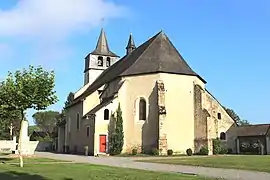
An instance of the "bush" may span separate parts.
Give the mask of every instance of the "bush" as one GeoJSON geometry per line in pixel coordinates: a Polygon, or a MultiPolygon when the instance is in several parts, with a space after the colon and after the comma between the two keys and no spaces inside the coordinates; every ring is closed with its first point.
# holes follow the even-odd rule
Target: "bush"
{"type": "Polygon", "coordinates": [[[153,148],[151,151],[151,155],[157,156],[158,154],[159,156],[159,150],[157,148],[153,148]]]}
{"type": "Polygon", "coordinates": [[[209,152],[208,147],[209,146],[203,146],[200,150],[198,154],[201,155],[208,155],[209,152]]]}
{"type": "Polygon", "coordinates": [[[132,155],[137,155],[138,151],[136,148],[133,148],[132,151],[132,155]]]}
{"type": "Polygon", "coordinates": [[[218,139],[213,139],[213,154],[220,154],[222,146],[221,148],[221,141],[218,139]]]}
{"type": "Polygon", "coordinates": [[[186,150],[186,154],[189,156],[192,156],[193,153],[191,148],[190,148],[186,150]]]}
{"type": "Polygon", "coordinates": [[[172,156],[173,155],[173,151],[174,150],[171,149],[167,150],[167,154],[168,156],[172,156]]]}
{"type": "Polygon", "coordinates": [[[228,153],[228,149],[225,147],[221,147],[219,154],[227,154],[228,153]]]}
{"type": "Polygon", "coordinates": [[[225,148],[224,144],[223,146],[221,140],[219,139],[213,139],[213,154],[227,154],[228,150],[226,146],[225,148]]]}
{"type": "Polygon", "coordinates": [[[109,154],[112,155],[117,155],[121,154],[123,148],[124,140],[123,124],[122,111],[119,103],[117,110],[116,111],[116,116],[115,118],[113,114],[111,117],[111,121],[114,122],[115,122],[115,128],[110,128],[109,131],[109,154]]]}

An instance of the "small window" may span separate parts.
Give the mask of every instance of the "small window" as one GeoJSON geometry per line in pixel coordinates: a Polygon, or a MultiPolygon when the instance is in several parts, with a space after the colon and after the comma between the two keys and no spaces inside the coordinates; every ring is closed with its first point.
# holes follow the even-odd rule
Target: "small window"
{"type": "Polygon", "coordinates": [[[104,111],[104,120],[109,120],[109,111],[110,110],[106,109],[104,111]]]}
{"type": "Polygon", "coordinates": [[[111,64],[111,58],[109,57],[107,57],[106,62],[106,67],[109,67],[111,64]]]}
{"type": "Polygon", "coordinates": [[[220,118],[221,120],[221,113],[219,113],[217,115],[219,120],[220,118]]]}
{"type": "Polygon", "coordinates": [[[80,116],[78,112],[77,114],[77,130],[79,130],[80,126],[80,116]]]}
{"type": "Polygon", "coordinates": [[[139,102],[139,120],[146,120],[146,103],[145,99],[141,98],[139,102]]]}
{"type": "Polygon", "coordinates": [[[90,134],[90,127],[88,126],[86,130],[86,134],[88,138],[90,134]]]}
{"type": "Polygon", "coordinates": [[[100,56],[98,58],[98,66],[103,66],[103,58],[104,57],[100,56]]]}
{"type": "Polygon", "coordinates": [[[221,132],[220,135],[220,140],[226,140],[226,134],[223,132],[221,132]]]}

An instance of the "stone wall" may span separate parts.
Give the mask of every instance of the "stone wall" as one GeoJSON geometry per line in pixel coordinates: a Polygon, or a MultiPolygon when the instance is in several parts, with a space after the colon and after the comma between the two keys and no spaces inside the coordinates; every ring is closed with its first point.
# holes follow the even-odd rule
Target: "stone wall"
{"type": "Polygon", "coordinates": [[[194,83],[194,133],[195,137],[194,142],[194,153],[198,152],[202,146],[208,146],[209,150],[209,154],[212,154],[212,139],[219,138],[221,133],[226,133],[226,140],[227,146],[235,151],[235,138],[234,131],[235,123],[232,119],[227,113],[222,106],[208,91],[204,89],[200,86],[194,83]]]}
{"type": "Polygon", "coordinates": [[[165,89],[163,81],[159,80],[157,81],[158,97],[158,101],[159,113],[158,111],[159,117],[159,149],[160,155],[166,155],[167,153],[167,135],[165,131],[164,130],[163,124],[164,124],[166,117],[165,97],[165,89]]]}
{"type": "Polygon", "coordinates": [[[236,151],[236,143],[235,145],[236,139],[236,128],[235,130],[236,125],[233,119],[228,115],[226,111],[223,107],[218,101],[209,91],[205,90],[204,94],[203,95],[203,108],[207,109],[208,113],[209,112],[210,116],[208,119],[208,137],[209,139],[220,138],[221,133],[225,133],[226,137],[225,141],[226,141],[228,148],[231,148],[235,153],[236,151]]]}
{"type": "Polygon", "coordinates": [[[202,108],[202,94],[203,90],[199,85],[195,84],[194,87],[194,138],[194,152],[197,153],[200,151],[201,147],[206,146],[207,144],[207,118],[209,115],[208,111],[202,108]]]}

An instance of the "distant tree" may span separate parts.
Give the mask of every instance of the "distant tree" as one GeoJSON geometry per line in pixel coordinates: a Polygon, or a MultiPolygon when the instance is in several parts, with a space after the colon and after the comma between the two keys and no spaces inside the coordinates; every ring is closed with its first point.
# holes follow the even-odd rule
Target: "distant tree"
{"type": "Polygon", "coordinates": [[[242,120],[236,113],[233,109],[231,109],[224,107],[224,108],[230,117],[235,121],[237,125],[241,126],[245,125],[249,125],[250,123],[246,120],[242,120]]]}
{"type": "Polygon", "coordinates": [[[55,126],[56,126],[59,116],[59,112],[57,111],[41,111],[37,112],[32,116],[36,125],[43,131],[47,132],[52,133],[55,126]]]}
{"type": "Polygon", "coordinates": [[[110,130],[109,145],[109,150],[111,155],[116,155],[121,153],[123,148],[124,140],[123,124],[122,111],[119,103],[117,110],[116,111],[116,119],[113,115],[112,119],[114,122],[112,122],[112,126],[113,125],[110,130]],[[114,123],[115,121],[115,130],[114,127],[114,123]]]}
{"type": "Polygon", "coordinates": [[[72,102],[74,98],[74,93],[70,92],[64,104],[64,106],[62,110],[59,114],[58,118],[56,119],[58,119],[57,124],[57,126],[60,126],[66,123],[66,110],[67,106],[69,106],[72,102]]]}
{"type": "Polygon", "coordinates": [[[65,108],[69,105],[71,104],[74,99],[74,93],[70,92],[68,96],[66,102],[65,100],[65,104],[64,108],[65,108]]]}
{"type": "MultiPolygon", "coordinates": [[[[45,71],[42,67],[37,67],[29,66],[29,69],[24,69],[21,71],[17,71],[14,73],[9,72],[6,80],[1,83],[0,97],[1,107],[5,111],[11,112],[16,111],[20,112],[21,120],[20,118],[21,124],[25,119],[25,113],[27,109],[43,110],[58,101],[54,91],[55,81],[54,71],[49,72],[45,71]]],[[[19,146],[20,160],[20,167],[23,167],[23,161],[21,153],[21,135],[22,129],[20,128],[19,146]]]]}
{"type": "Polygon", "coordinates": [[[20,112],[15,110],[16,111],[8,111],[0,107],[0,139],[11,139],[13,135],[14,136],[18,136],[19,134],[20,124],[21,116],[20,112]],[[10,128],[12,128],[12,131],[10,131],[10,128]],[[12,134],[9,133],[12,132],[12,134]]]}

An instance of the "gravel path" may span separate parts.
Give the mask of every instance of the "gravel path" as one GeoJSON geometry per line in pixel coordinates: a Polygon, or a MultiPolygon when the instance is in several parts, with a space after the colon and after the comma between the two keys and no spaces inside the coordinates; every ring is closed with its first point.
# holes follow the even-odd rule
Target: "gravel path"
{"type": "Polygon", "coordinates": [[[227,169],[214,168],[196,167],[192,166],[174,165],[161,164],[151,163],[139,162],[135,162],[136,159],[127,157],[88,157],[76,155],[62,154],[58,154],[43,152],[36,152],[36,155],[40,157],[71,161],[79,163],[86,163],[93,164],[106,165],[118,167],[130,168],[155,171],[170,172],[189,174],[196,174],[201,176],[218,178],[230,180],[270,180],[270,173],[258,172],[241,170],[227,169]]]}

